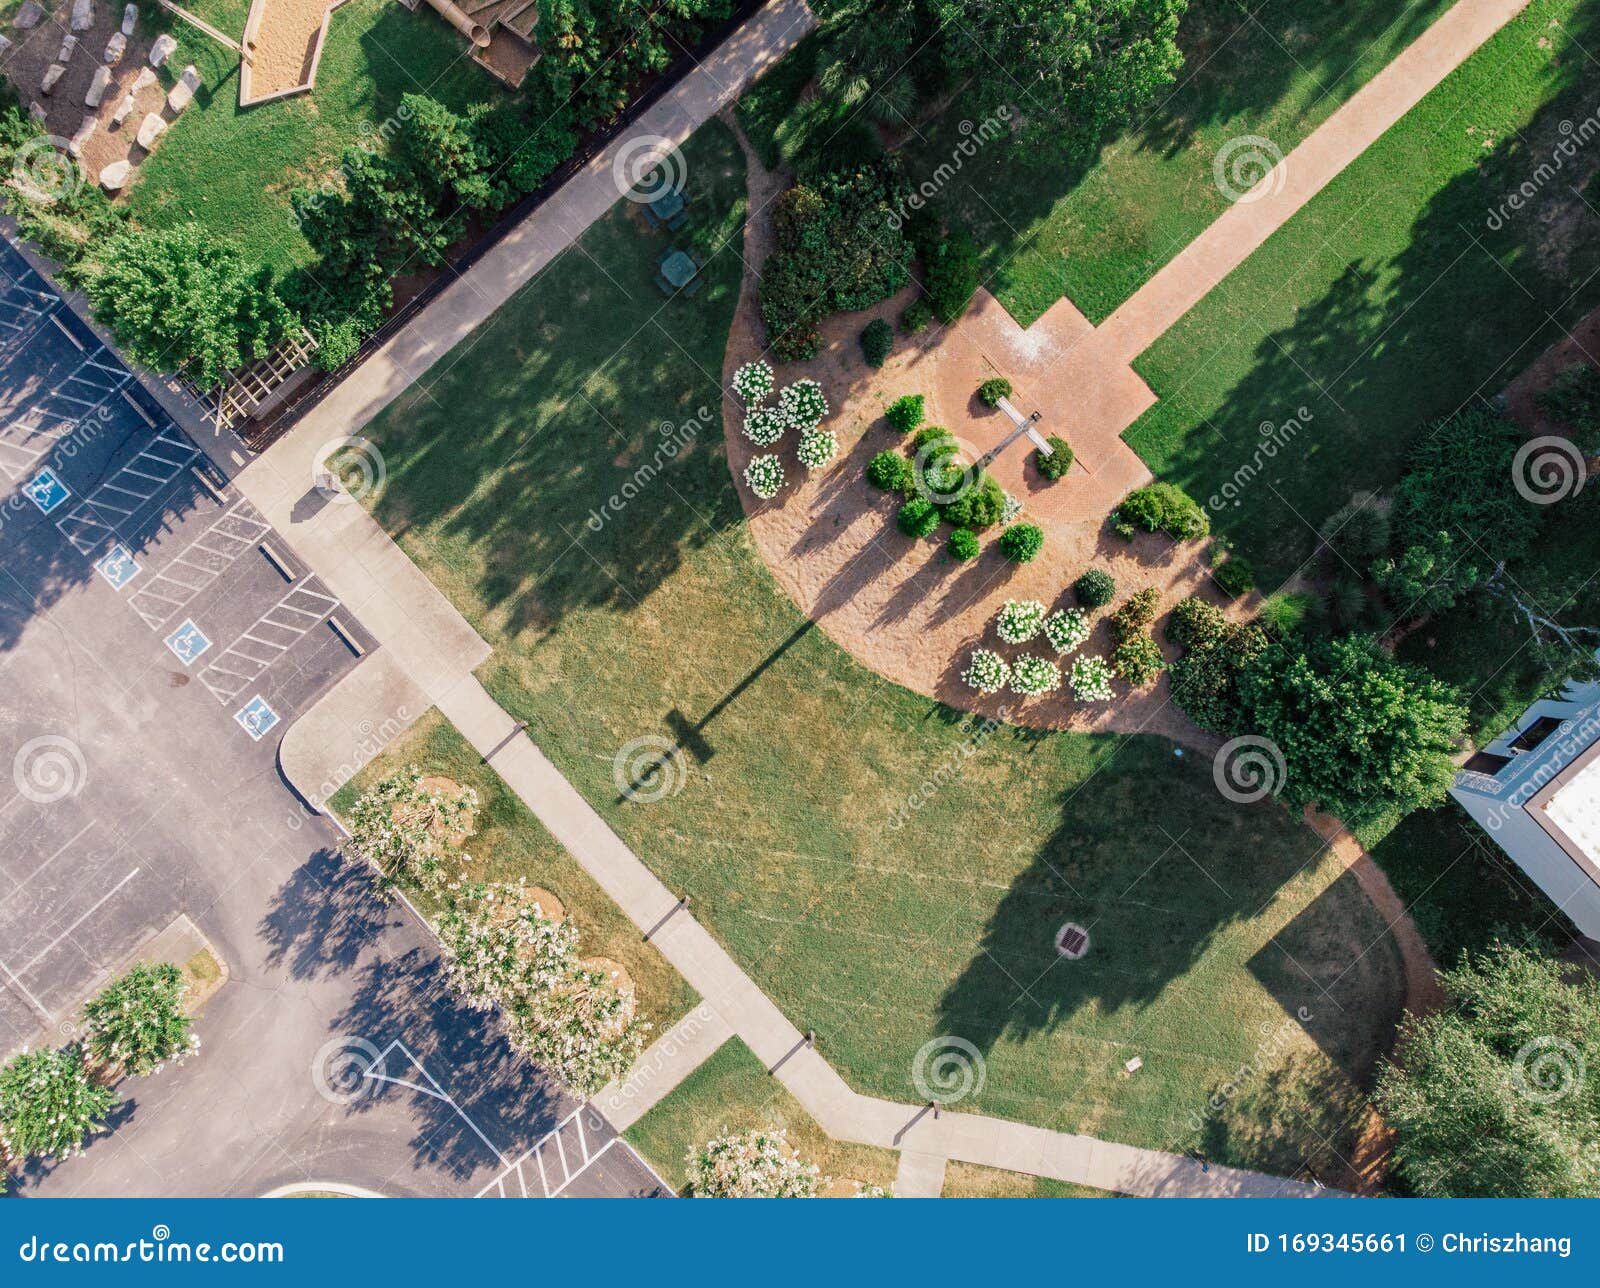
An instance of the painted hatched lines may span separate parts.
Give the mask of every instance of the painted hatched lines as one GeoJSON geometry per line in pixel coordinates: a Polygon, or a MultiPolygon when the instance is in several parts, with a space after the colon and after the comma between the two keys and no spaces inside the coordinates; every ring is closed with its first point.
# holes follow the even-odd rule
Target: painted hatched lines
{"type": "Polygon", "coordinates": [[[40,326],[61,303],[60,297],[52,292],[37,290],[24,285],[15,278],[8,278],[0,289],[0,352],[8,352],[27,343],[40,326]]]}
{"type": "Polygon", "coordinates": [[[311,589],[309,577],[296,585],[199,673],[199,678],[221,702],[228,703],[249,687],[303,636],[325,620],[340,605],[338,600],[320,590],[311,589]]]}
{"type": "Polygon", "coordinates": [[[614,1134],[602,1142],[590,1140],[594,1126],[586,1127],[586,1120],[596,1112],[585,1104],[572,1113],[478,1193],[477,1198],[557,1198],[622,1140],[614,1134]]]}
{"type": "Polygon", "coordinates": [[[227,508],[204,532],[178,553],[162,571],[150,578],[129,600],[135,610],[152,630],[159,630],[210,585],[242,555],[257,545],[271,531],[270,526],[249,501],[240,498],[227,508]]]}
{"type": "Polygon", "coordinates": [[[109,541],[121,535],[117,525],[128,521],[163,490],[198,456],[198,450],[176,428],[164,428],[130,461],[56,521],[58,529],[79,552],[90,558],[98,554],[109,541]]]}
{"type": "Polygon", "coordinates": [[[107,365],[115,361],[104,346],[98,346],[82,359],[67,377],[15,420],[0,428],[0,465],[13,480],[31,474],[55,446],[83,423],[87,416],[123,390],[133,379],[121,366],[107,365]]]}

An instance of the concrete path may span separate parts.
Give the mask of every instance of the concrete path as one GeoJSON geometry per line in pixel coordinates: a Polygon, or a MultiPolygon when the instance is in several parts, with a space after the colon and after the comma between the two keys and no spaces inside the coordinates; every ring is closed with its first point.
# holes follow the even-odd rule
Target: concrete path
{"type": "Polygon", "coordinates": [[[895,1198],[937,1198],[942,1196],[945,1171],[948,1160],[940,1156],[921,1153],[911,1150],[903,1150],[901,1156],[893,1191],[895,1198]]]}
{"type": "Polygon", "coordinates": [[[610,1084],[594,1097],[592,1103],[619,1132],[629,1128],[665,1097],[734,1035],[733,1030],[711,1006],[702,1003],[664,1034],[643,1053],[624,1079],[610,1084]]]}

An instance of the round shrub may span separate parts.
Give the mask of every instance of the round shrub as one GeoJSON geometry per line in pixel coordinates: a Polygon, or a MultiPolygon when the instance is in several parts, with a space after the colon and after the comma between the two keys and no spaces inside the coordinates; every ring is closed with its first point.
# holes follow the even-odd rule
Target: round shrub
{"type": "Polygon", "coordinates": [[[1024,643],[1034,638],[1044,626],[1046,613],[1044,604],[1036,600],[1008,600],[1002,607],[996,619],[997,634],[1005,642],[1015,644],[1024,643]]]}
{"type": "Polygon", "coordinates": [[[915,335],[927,328],[933,320],[933,309],[925,297],[919,297],[908,305],[901,317],[901,326],[908,335],[915,335]]]}
{"type": "Polygon", "coordinates": [[[1010,675],[1010,668],[1003,658],[992,650],[980,648],[973,651],[969,658],[968,665],[961,676],[964,682],[980,693],[991,694],[999,691],[1006,683],[1010,675]]]}
{"type": "Polygon", "coordinates": [[[864,359],[871,368],[881,368],[892,350],[894,336],[892,327],[889,322],[883,319],[874,319],[865,326],[860,335],[859,342],[864,359]]]}
{"type": "Polygon", "coordinates": [[[901,396],[889,405],[885,412],[885,419],[892,428],[902,434],[909,433],[921,426],[924,419],[924,397],[919,394],[901,396]]]}
{"type": "Polygon", "coordinates": [[[1315,602],[1311,595],[1301,592],[1279,592],[1268,597],[1263,604],[1258,619],[1262,627],[1272,634],[1281,637],[1292,634],[1300,628],[1315,602]]]}
{"type": "Polygon", "coordinates": [[[755,457],[750,460],[744,472],[745,481],[755,495],[763,500],[773,498],[784,484],[784,474],[781,462],[777,456],[768,454],[755,457]]]}
{"type": "Polygon", "coordinates": [[[779,395],[778,406],[791,422],[803,429],[815,427],[828,412],[828,405],[820,384],[812,379],[802,379],[784,388],[779,395]]]}
{"type": "Polygon", "coordinates": [[[749,412],[745,419],[743,432],[749,441],[758,446],[770,446],[781,440],[789,420],[778,407],[756,407],[749,412]]]}
{"type": "Polygon", "coordinates": [[[1012,664],[1010,685],[1012,692],[1022,696],[1033,696],[1053,691],[1061,686],[1061,673],[1056,663],[1043,657],[1032,655],[1023,655],[1012,664]]]}
{"type": "Polygon", "coordinates": [[[1210,531],[1209,518],[1199,505],[1176,485],[1164,482],[1156,482],[1135,490],[1122,500],[1114,514],[1115,522],[1130,524],[1149,532],[1163,532],[1177,540],[1199,538],[1210,531]]]}
{"type": "Polygon", "coordinates": [[[977,396],[986,407],[995,408],[1002,398],[1009,398],[1013,391],[1012,383],[1002,376],[986,380],[978,387],[977,396]]]}
{"type": "Polygon", "coordinates": [[[911,538],[918,538],[926,536],[936,528],[939,522],[939,516],[935,507],[923,497],[916,497],[907,501],[901,506],[897,516],[897,523],[902,533],[911,538]]]}
{"type": "Polygon", "coordinates": [[[1098,569],[1091,569],[1080,576],[1073,585],[1074,594],[1080,604],[1089,609],[1099,608],[1109,603],[1115,595],[1115,582],[1110,574],[1098,569]]]}
{"type": "Polygon", "coordinates": [[[1154,640],[1147,635],[1135,635],[1123,640],[1112,653],[1112,664],[1117,676],[1134,687],[1142,687],[1155,679],[1165,665],[1162,655],[1154,640]]]}
{"type": "MultiPolygon", "coordinates": [[[[944,444],[937,454],[954,454],[959,451],[959,444],[952,432],[942,426],[926,425],[918,430],[911,441],[911,450],[915,453],[932,444],[944,444]]],[[[937,453],[929,453],[930,457],[937,453]]]]}
{"type": "Polygon", "coordinates": [[[1022,523],[1007,528],[1002,532],[998,545],[1005,557],[1016,563],[1028,563],[1037,556],[1044,542],[1044,534],[1037,525],[1022,523]]]}
{"type": "Polygon", "coordinates": [[[1070,653],[1085,641],[1091,632],[1087,614],[1082,609],[1067,609],[1053,612],[1044,622],[1044,634],[1057,653],[1070,653]]]}
{"type": "Polygon", "coordinates": [[[1227,595],[1237,598],[1255,587],[1255,577],[1253,566],[1246,560],[1237,556],[1232,556],[1212,571],[1212,578],[1227,595]]]}
{"type": "Polygon", "coordinates": [[[1215,646],[1225,638],[1230,628],[1227,619],[1220,608],[1202,599],[1190,597],[1178,602],[1164,627],[1167,640],[1182,648],[1204,650],[1215,646]]]}
{"type": "Polygon", "coordinates": [[[1071,447],[1059,436],[1051,435],[1046,440],[1053,450],[1049,455],[1035,450],[1035,462],[1042,476],[1052,481],[1063,477],[1071,467],[1074,457],[1071,447]]]}
{"type": "Polygon", "coordinates": [[[903,491],[911,480],[911,464],[905,457],[892,450],[885,450],[873,456],[866,469],[866,476],[869,482],[879,489],[887,491],[903,491]]]}
{"type": "Polygon", "coordinates": [[[977,535],[967,528],[957,528],[949,537],[948,550],[952,557],[959,561],[968,561],[979,556],[980,546],[977,535]]]}
{"type": "Polygon", "coordinates": [[[838,451],[838,444],[836,436],[833,431],[819,428],[805,430],[801,435],[797,452],[800,463],[808,469],[818,469],[834,459],[838,451]]]}
{"type": "Polygon", "coordinates": [[[1110,667],[1103,658],[1097,656],[1081,657],[1072,666],[1069,677],[1069,682],[1075,697],[1081,701],[1106,701],[1112,696],[1110,667]]]}
{"type": "Polygon", "coordinates": [[[1148,587],[1136,592],[1124,605],[1111,615],[1110,626],[1117,638],[1124,639],[1137,634],[1154,619],[1159,603],[1159,591],[1148,587]]]}
{"type": "Polygon", "coordinates": [[[741,365],[735,372],[732,381],[733,391],[746,406],[753,406],[759,403],[771,393],[774,383],[774,374],[771,367],[764,361],[758,360],[741,365]]]}
{"type": "Polygon", "coordinates": [[[997,482],[986,474],[982,474],[943,508],[943,517],[956,526],[980,530],[990,527],[1001,520],[1005,510],[1006,494],[997,482]]]}

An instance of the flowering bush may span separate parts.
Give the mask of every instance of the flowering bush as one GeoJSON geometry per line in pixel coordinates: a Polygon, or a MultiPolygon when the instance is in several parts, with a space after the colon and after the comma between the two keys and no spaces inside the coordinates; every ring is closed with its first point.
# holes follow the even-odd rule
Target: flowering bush
{"type": "Polygon", "coordinates": [[[690,1192],[696,1197],[746,1198],[814,1198],[820,1183],[818,1166],[804,1162],[788,1144],[785,1131],[754,1130],[741,1134],[733,1134],[711,1140],[688,1154],[686,1161],[690,1192]]]}
{"type": "Polygon", "coordinates": [[[569,971],[556,987],[534,993],[510,1010],[512,1044],[554,1074],[574,1092],[587,1098],[613,1080],[624,1076],[638,1058],[651,1025],[633,1018],[630,1004],[605,972],[579,964],[569,971]]]}
{"type": "Polygon", "coordinates": [[[733,391],[746,406],[754,407],[770,394],[774,385],[774,374],[771,367],[764,361],[756,360],[741,366],[735,371],[732,381],[733,391]]]}
{"type": "Polygon", "coordinates": [[[801,435],[797,455],[800,463],[808,469],[817,469],[831,461],[837,454],[838,448],[837,438],[833,431],[817,428],[804,431],[801,435]]]}
{"type": "Polygon", "coordinates": [[[1060,669],[1055,662],[1036,655],[1024,655],[1016,660],[1011,666],[1011,688],[1014,693],[1024,696],[1043,694],[1059,688],[1061,681],[1060,669]]]}
{"type": "Polygon", "coordinates": [[[828,406],[820,384],[812,379],[802,379],[784,388],[779,395],[778,406],[793,423],[803,429],[815,427],[828,412],[828,406]]]}
{"type": "Polygon", "coordinates": [[[84,1005],[85,1045],[90,1056],[104,1065],[139,1077],[159,1071],[168,1060],[180,1061],[199,1047],[199,1040],[191,1031],[191,1021],[182,1008],[184,985],[181,969],[167,962],[155,964],[138,963],[108,984],[84,1005]]]}
{"type": "Polygon", "coordinates": [[[1069,681],[1075,696],[1081,701],[1108,701],[1112,695],[1111,686],[1111,670],[1104,658],[1097,656],[1080,657],[1072,666],[1069,681]]]}
{"type": "Polygon", "coordinates": [[[380,888],[387,889],[396,882],[409,881],[425,891],[437,891],[447,879],[450,857],[468,861],[467,855],[452,850],[449,840],[469,830],[479,804],[477,793],[468,787],[452,798],[441,790],[424,788],[421,771],[413,764],[385,778],[358,799],[350,813],[347,848],[373,865],[378,872],[380,888]]]}
{"type": "Polygon", "coordinates": [[[1045,606],[1038,600],[1007,600],[998,614],[996,625],[999,636],[1005,642],[1015,644],[1025,643],[1035,637],[1045,625],[1045,606]]]}
{"type": "Polygon", "coordinates": [[[1004,659],[992,650],[980,648],[973,651],[962,677],[969,686],[981,693],[992,694],[1004,687],[1010,675],[1010,668],[1004,659]]]}
{"type": "Polygon", "coordinates": [[[781,462],[777,456],[768,454],[752,458],[744,471],[745,481],[757,498],[765,500],[774,497],[785,483],[784,474],[781,462]]]}
{"type": "Polygon", "coordinates": [[[1075,608],[1053,612],[1044,622],[1044,632],[1051,646],[1059,653],[1070,653],[1085,641],[1091,632],[1087,615],[1083,610],[1075,608]]]}
{"type": "Polygon", "coordinates": [[[788,417],[777,407],[756,407],[746,415],[743,431],[748,440],[758,446],[765,447],[773,445],[781,439],[789,423],[788,417]]]}
{"type": "Polygon", "coordinates": [[[34,1156],[65,1158],[81,1152],[85,1137],[100,1126],[117,1101],[111,1089],[90,1078],[80,1048],[71,1046],[61,1049],[23,1050],[0,1068],[0,1143],[13,1160],[21,1161],[34,1156]]]}
{"type": "Polygon", "coordinates": [[[869,463],[866,470],[866,477],[873,486],[886,491],[903,491],[912,480],[912,468],[910,462],[898,453],[887,449],[876,454],[869,463]]]}

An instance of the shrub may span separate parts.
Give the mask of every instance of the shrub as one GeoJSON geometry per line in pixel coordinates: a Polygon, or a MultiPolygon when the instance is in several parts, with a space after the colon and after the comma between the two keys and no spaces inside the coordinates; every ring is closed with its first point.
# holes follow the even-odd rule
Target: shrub
{"type": "Polygon", "coordinates": [[[76,1045],[60,1049],[23,1050],[0,1067],[0,1143],[18,1163],[31,1157],[51,1157],[62,1159],[78,1154],[87,1135],[99,1127],[116,1102],[115,1094],[89,1076],[81,1051],[76,1045]]]}
{"type": "Polygon", "coordinates": [[[1153,681],[1165,665],[1160,649],[1150,636],[1141,634],[1127,637],[1120,642],[1112,654],[1112,666],[1117,676],[1134,687],[1141,687],[1153,681]]]}
{"type": "Polygon", "coordinates": [[[949,538],[948,549],[953,558],[959,561],[968,561],[978,556],[980,552],[979,540],[975,533],[966,528],[956,528],[949,538]]]}
{"type": "Polygon", "coordinates": [[[911,449],[914,454],[931,444],[942,443],[946,445],[936,451],[928,453],[929,457],[956,454],[959,450],[959,445],[954,435],[947,429],[941,426],[927,425],[917,431],[911,442],[911,449]]]}
{"type": "Polygon", "coordinates": [[[154,964],[138,963],[103,988],[84,1005],[85,1045],[89,1055],[104,1065],[135,1076],[144,1076],[159,1070],[168,1060],[180,1060],[198,1047],[198,1039],[191,1033],[191,1021],[183,1010],[184,984],[181,969],[170,962],[154,964]]]}
{"type": "Polygon", "coordinates": [[[1033,696],[1053,691],[1061,686],[1061,674],[1058,665],[1049,659],[1034,655],[1023,655],[1012,664],[1010,685],[1012,692],[1022,696],[1033,696]]]}
{"type": "Polygon", "coordinates": [[[773,445],[781,439],[789,423],[788,418],[781,409],[774,407],[755,407],[746,414],[743,431],[747,439],[755,445],[764,447],[773,445]]]}
{"type": "Polygon", "coordinates": [[[1013,562],[1020,563],[1029,562],[1036,557],[1042,547],[1044,540],[1042,529],[1032,524],[1022,523],[1013,525],[1003,530],[998,543],[1002,554],[1013,562]]]}
{"type": "Polygon", "coordinates": [[[770,395],[774,386],[774,374],[770,365],[762,360],[756,360],[742,365],[736,370],[732,379],[732,388],[737,397],[748,406],[754,406],[770,395]]]}
{"type": "Polygon", "coordinates": [[[902,315],[901,320],[902,327],[908,335],[915,335],[927,328],[933,320],[933,312],[931,306],[924,297],[918,297],[909,304],[902,315]]]}
{"type": "Polygon", "coordinates": [[[996,624],[997,633],[1004,642],[1015,644],[1024,643],[1034,638],[1043,628],[1046,614],[1045,606],[1038,600],[1007,600],[997,615],[996,624]]]}
{"type": "Polygon", "coordinates": [[[1052,647],[1059,653],[1070,653],[1088,638],[1091,630],[1086,612],[1080,609],[1066,609],[1053,612],[1044,622],[1044,632],[1052,647]]]}
{"type": "Polygon", "coordinates": [[[815,1198],[819,1183],[817,1167],[802,1160],[788,1144],[785,1130],[757,1130],[713,1139],[687,1154],[686,1167],[690,1192],[698,1198],[815,1198]]]}
{"type": "Polygon", "coordinates": [[[979,284],[979,258],[977,248],[965,227],[955,226],[943,240],[920,247],[924,271],[924,285],[933,314],[943,323],[952,323],[964,312],[979,284]]]}
{"type": "Polygon", "coordinates": [[[1333,624],[1343,630],[1355,629],[1367,621],[1372,605],[1366,587],[1354,577],[1345,577],[1334,581],[1328,590],[1324,602],[1325,609],[1333,624]]]}
{"type": "Polygon", "coordinates": [[[892,349],[894,336],[891,324],[883,319],[874,319],[867,324],[860,334],[859,341],[864,360],[872,368],[882,368],[892,349]]]}
{"type": "Polygon", "coordinates": [[[924,418],[924,397],[919,394],[902,395],[889,405],[885,412],[885,419],[892,428],[902,434],[910,433],[922,425],[924,418]]]}
{"type": "Polygon", "coordinates": [[[992,526],[1001,520],[1005,509],[1006,495],[998,483],[987,474],[980,474],[976,480],[968,484],[956,498],[943,507],[943,518],[958,527],[982,530],[992,526]]]}
{"type": "Polygon", "coordinates": [[[1163,532],[1177,540],[1192,539],[1206,535],[1210,531],[1209,519],[1199,505],[1176,485],[1159,481],[1137,489],[1124,498],[1115,512],[1116,519],[1151,532],[1163,532]]]}
{"type": "Polygon", "coordinates": [[[1049,455],[1036,450],[1034,456],[1035,462],[1041,474],[1046,478],[1053,481],[1062,477],[1069,471],[1074,459],[1074,455],[1070,446],[1059,436],[1051,435],[1046,440],[1053,450],[1049,455]]]}
{"type": "Polygon", "coordinates": [[[991,694],[999,691],[1009,680],[1010,668],[1003,658],[993,650],[978,648],[970,654],[968,665],[962,675],[964,682],[980,693],[991,694]]]}
{"type": "Polygon", "coordinates": [[[884,450],[875,455],[868,464],[865,476],[873,486],[885,491],[903,491],[911,480],[911,464],[905,457],[892,450],[884,450]]]}
{"type": "Polygon", "coordinates": [[[1265,599],[1259,615],[1260,624],[1272,634],[1280,637],[1290,635],[1301,627],[1313,602],[1312,596],[1302,592],[1279,592],[1265,599]]]}
{"type": "Polygon", "coordinates": [[[812,428],[819,423],[829,410],[825,396],[819,383],[813,379],[802,379],[787,386],[779,393],[778,408],[790,422],[802,429],[812,428]]]}
{"type": "Polygon", "coordinates": [[[744,477],[753,494],[764,501],[773,498],[784,485],[785,479],[782,464],[777,456],[768,454],[754,457],[749,461],[744,472],[744,477]]]}
{"type": "Polygon", "coordinates": [[[457,866],[471,860],[448,840],[469,830],[478,805],[477,793],[469,788],[454,796],[425,784],[420,770],[412,764],[385,777],[358,798],[349,814],[347,849],[374,866],[380,889],[388,892],[397,884],[408,883],[430,893],[441,890],[457,866]]]}
{"type": "Polygon", "coordinates": [[[1536,398],[1537,405],[1555,420],[1588,439],[1600,432],[1600,369],[1585,363],[1566,368],[1536,398]]]}
{"type": "Polygon", "coordinates": [[[1154,618],[1159,605],[1160,592],[1151,586],[1135,592],[1125,604],[1110,616],[1110,626],[1117,639],[1126,639],[1141,632],[1154,618]]]}
{"type": "Polygon", "coordinates": [[[1255,587],[1255,573],[1249,561],[1239,556],[1235,555],[1229,557],[1218,567],[1214,569],[1212,576],[1217,585],[1228,595],[1237,598],[1255,587]]]}
{"type": "Polygon", "coordinates": [[[1089,610],[1100,608],[1111,602],[1115,594],[1115,581],[1109,573],[1099,569],[1091,569],[1083,574],[1074,582],[1073,591],[1079,603],[1089,610]]]}
{"type": "Polygon", "coordinates": [[[1165,633],[1169,641],[1183,649],[1205,649],[1213,647],[1224,639],[1231,627],[1222,610],[1209,602],[1195,597],[1189,597],[1179,602],[1174,608],[1166,624],[1165,633]]]}
{"type": "Polygon", "coordinates": [[[1237,686],[1240,675],[1266,648],[1269,642],[1264,632],[1255,626],[1236,627],[1228,624],[1223,638],[1210,647],[1192,647],[1171,666],[1171,677],[1174,700],[1182,711],[1201,729],[1230,736],[1242,731],[1243,715],[1237,686]]]}
{"type": "Polygon", "coordinates": [[[932,503],[921,497],[913,497],[901,506],[897,516],[897,523],[902,533],[910,538],[919,538],[929,535],[939,524],[939,513],[932,503]]]}
{"type": "Polygon", "coordinates": [[[808,469],[819,469],[834,459],[838,451],[838,443],[835,433],[831,430],[816,428],[802,432],[797,451],[797,457],[800,463],[808,469]]]}
{"type": "Polygon", "coordinates": [[[1069,682],[1076,698],[1081,701],[1106,701],[1112,696],[1110,667],[1102,657],[1088,655],[1075,661],[1070,671],[1069,682]]]}
{"type": "Polygon", "coordinates": [[[1002,398],[1009,398],[1013,391],[1011,382],[1002,376],[986,380],[978,387],[977,395],[981,403],[990,408],[996,408],[1002,398]]]}
{"type": "Polygon", "coordinates": [[[1319,534],[1333,571],[1338,573],[1350,570],[1366,570],[1371,563],[1387,551],[1390,538],[1389,516],[1375,505],[1351,502],[1334,512],[1321,526],[1319,534]]]}

